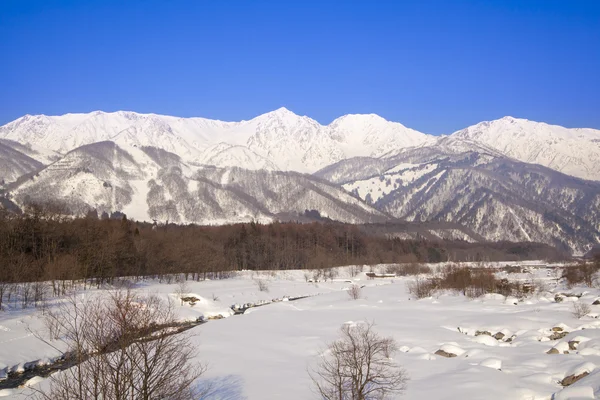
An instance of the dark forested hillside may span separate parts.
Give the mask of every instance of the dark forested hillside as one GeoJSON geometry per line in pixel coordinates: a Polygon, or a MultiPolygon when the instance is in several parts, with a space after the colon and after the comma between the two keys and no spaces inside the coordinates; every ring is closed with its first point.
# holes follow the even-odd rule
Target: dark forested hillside
{"type": "Polygon", "coordinates": [[[65,218],[60,209],[47,206],[31,206],[22,214],[0,212],[0,282],[55,280],[92,279],[96,282],[108,281],[117,276],[164,275],[174,273],[189,273],[200,279],[205,273],[246,269],[310,269],[352,264],[455,261],[468,260],[475,261],[556,258],[563,255],[547,245],[532,243],[471,243],[459,241],[417,239],[401,240],[370,226],[360,226],[335,223],[278,223],[263,225],[254,223],[222,226],[168,225],[159,226],[130,221],[124,216],[120,219],[111,219],[93,212],[84,218],[65,218]]]}

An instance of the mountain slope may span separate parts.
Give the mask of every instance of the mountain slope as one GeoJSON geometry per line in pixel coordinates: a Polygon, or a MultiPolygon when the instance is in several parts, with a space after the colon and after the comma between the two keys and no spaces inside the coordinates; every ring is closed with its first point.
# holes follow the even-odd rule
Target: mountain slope
{"type": "Polygon", "coordinates": [[[242,166],[247,169],[254,170],[264,169],[267,170],[280,170],[275,164],[265,157],[259,155],[246,147],[238,145],[232,145],[225,143],[220,143],[205,150],[202,154],[199,160],[200,164],[205,165],[223,167],[237,167],[242,166]]]}
{"type": "Polygon", "coordinates": [[[237,168],[204,167],[197,169],[188,165],[177,155],[152,147],[121,147],[113,142],[105,141],[79,147],[30,178],[10,187],[11,200],[20,205],[33,201],[62,201],[76,214],[85,214],[88,209],[96,209],[101,212],[122,211],[134,219],[147,220],[155,219],[175,222],[211,224],[256,220],[265,222],[277,219],[280,214],[287,217],[303,215],[306,210],[316,210],[323,217],[350,223],[379,222],[388,219],[386,215],[372,208],[335,185],[308,175],[286,172],[253,171],[237,168]]]}
{"type": "Polygon", "coordinates": [[[493,148],[505,155],[521,161],[543,165],[566,174],[586,179],[600,180],[600,130],[588,129],[569,129],[564,127],[509,117],[505,117],[498,120],[482,122],[451,134],[455,138],[473,140],[493,148]]]}
{"type": "Polygon", "coordinates": [[[457,223],[472,229],[489,240],[538,241],[569,249],[577,253],[583,253],[600,241],[600,183],[577,179],[537,165],[523,163],[504,157],[472,151],[460,153],[442,152],[439,147],[412,149],[390,158],[348,160],[321,171],[317,175],[333,177],[347,190],[354,193],[376,208],[397,217],[411,221],[441,221],[457,223]],[[361,175],[355,171],[365,171],[361,175]]]}
{"type": "Polygon", "coordinates": [[[21,176],[35,171],[43,167],[43,164],[24,153],[28,151],[26,147],[14,142],[0,139],[0,187],[4,185],[15,181],[21,176]]]}

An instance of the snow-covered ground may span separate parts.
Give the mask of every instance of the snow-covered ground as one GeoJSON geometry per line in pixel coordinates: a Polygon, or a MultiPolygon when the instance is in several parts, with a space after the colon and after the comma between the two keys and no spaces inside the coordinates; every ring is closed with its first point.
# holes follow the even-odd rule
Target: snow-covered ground
{"type": "MultiPolygon", "coordinates": [[[[411,378],[402,399],[549,399],[598,398],[600,391],[600,322],[600,305],[591,305],[600,295],[599,289],[556,287],[556,273],[544,268],[521,274],[505,274],[503,278],[542,281],[547,290],[520,301],[498,295],[489,295],[473,300],[454,293],[441,293],[435,297],[417,300],[408,293],[406,284],[415,277],[391,278],[369,280],[365,275],[372,267],[339,267],[337,278],[323,282],[308,282],[304,271],[265,273],[244,272],[233,278],[224,280],[189,282],[189,293],[202,299],[193,306],[177,304],[180,317],[184,319],[222,315],[228,318],[211,321],[193,329],[201,360],[209,364],[209,369],[202,379],[218,389],[214,398],[231,399],[300,399],[319,398],[312,390],[307,370],[316,364],[321,350],[337,336],[341,325],[348,322],[373,321],[378,334],[394,336],[401,349],[393,358],[405,368],[411,378]],[[294,301],[281,301],[262,307],[250,308],[244,315],[234,316],[229,306],[305,295],[312,296],[294,301]],[[589,304],[593,312],[579,320],[571,314],[575,302],[589,304]],[[569,375],[578,375],[584,371],[590,375],[564,389],[559,382],[569,375]],[[361,300],[352,300],[345,290],[353,282],[363,286],[361,300]],[[554,301],[558,292],[568,292],[582,297],[567,296],[560,302],[554,301]],[[257,279],[267,281],[268,292],[258,290],[257,279]],[[551,341],[551,335],[561,331],[570,333],[560,339],[551,341]],[[435,354],[439,349],[458,356],[450,358],[435,354]],[[362,271],[352,278],[352,270],[362,271]],[[546,354],[554,348],[558,354],[546,354]]],[[[34,332],[43,327],[37,311],[8,310],[0,314],[0,371],[31,361],[56,357],[59,352],[35,338],[34,332]]],[[[153,282],[138,284],[139,290],[175,299],[178,285],[153,282]]],[[[3,390],[0,395],[21,398],[27,397],[28,389],[3,390]]]]}

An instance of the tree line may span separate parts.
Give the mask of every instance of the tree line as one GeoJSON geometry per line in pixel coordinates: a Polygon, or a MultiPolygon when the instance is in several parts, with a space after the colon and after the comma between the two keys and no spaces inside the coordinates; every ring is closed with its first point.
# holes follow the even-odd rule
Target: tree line
{"type": "Polygon", "coordinates": [[[103,218],[92,212],[85,217],[73,218],[58,206],[42,205],[30,205],[20,214],[0,210],[0,283],[51,281],[54,292],[60,292],[60,285],[69,280],[99,285],[123,276],[147,276],[164,277],[170,274],[183,273],[190,279],[217,277],[230,271],[245,270],[319,269],[343,265],[360,264],[457,261],[484,261],[555,258],[565,256],[553,248],[539,243],[471,243],[460,241],[414,239],[406,240],[376,234],[362,226],[331,222],[258,224],[250,223],[220,226],[160,225],[130,221],[124,215],[119,219],[103,218]]]}

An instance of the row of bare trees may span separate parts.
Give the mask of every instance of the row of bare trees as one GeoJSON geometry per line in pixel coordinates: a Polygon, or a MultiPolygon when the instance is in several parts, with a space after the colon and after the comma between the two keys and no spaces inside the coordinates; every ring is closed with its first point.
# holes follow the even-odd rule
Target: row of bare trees
{"type": "Polygon", "coordinates": [[[83,218],[67,217],[65,211],[47,206],[29,206],[22,215],[0,211],[0,283],[50,281],[52,294],[59,295],[65,292],[65,281],[82,281],[87,285],[100,285],[121,276],[139,277],[144,276],[166,277],[171,274],[184,273],[186,278],[199,279],[229,271],[248,269],[311,269],[353,264],[445,261],[450,258],[457,260],[503,260],[552,257],[558,255],[554,249],[541,244],[485,243],[476,244],[459,241],[402,240],[373,234],[359,226],[334,223],[277,223],[262,225],[254,223],[222,226],[167,225],[161,226],[130,221],[124,217],[118,220],[97,218],[93,213],[83,218]]]}

